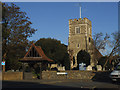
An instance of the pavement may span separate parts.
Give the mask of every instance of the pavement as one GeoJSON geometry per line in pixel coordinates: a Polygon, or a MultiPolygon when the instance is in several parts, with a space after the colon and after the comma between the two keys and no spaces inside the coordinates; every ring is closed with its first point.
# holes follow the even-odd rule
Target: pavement
{"type": "Polygon", "coordinates": [[[18,88],[21,90],[27,88],[27,89],[31,89],[33,90],[35,87],[35,90],[39,88],[77,88],[86,89],[90,89],[94,90],[95,89],[99,89],[103,90],[103,89],[120,90],[120,84],[119,82],[115,83],[109,82],[111,81],[107,82],[94,81],[90,80],[80,80],[76,79],[78,80],[68,79],[63,80],[65,79],[61,80],[63,79],[59,80],[18,80],[6,81],[2,81],[2,86],[3,90],[5,90],[6,88],[6,90],[10,89],[14,90],[12,89],[18,90],[18,88]]]}

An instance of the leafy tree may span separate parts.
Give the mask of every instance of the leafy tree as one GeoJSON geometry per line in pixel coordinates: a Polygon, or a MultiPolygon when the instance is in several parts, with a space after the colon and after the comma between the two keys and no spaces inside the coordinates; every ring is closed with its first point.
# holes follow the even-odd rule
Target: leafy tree
{"type": "Polygon", "coordinates": [[[70,62],[69,55],[66,51],[64,58],[64,60],[63,64],[66,68],[64,69],[69,70],[70,70],[70,62]]]}
{"type": "Polygon", "coordinates": [[[35,45],[37,46],[41,46],[44,52],[50,59],[54,60],[54,63],[61,64],[66,66],[66,69],[69,69],[70,67],[69,56],[67,52],[67,46],[63,44],[61,44],[61,42],[55,39],[47,38],[42,38],[36,42],[35,45]]]}
{"type": "Polygon", "coordinates": [[[2,53],[6,60],[7,66],[6,64],[8,70],[9,69],[18,69],[19,67],[18,59],[23,57],[25,54],[26,48],[28,44],[28,40],[27,38],[32,36],[32,34],[34,34],[36,30],[32,28],[31,29],[31,24],[32,24],[29,20],[29,19],[26,14],[26,13],[21,11],[19,7],[12,3],[9,5],[5,3],[2,3],[2,47],[3,45],[2,49],[2,53]]]}

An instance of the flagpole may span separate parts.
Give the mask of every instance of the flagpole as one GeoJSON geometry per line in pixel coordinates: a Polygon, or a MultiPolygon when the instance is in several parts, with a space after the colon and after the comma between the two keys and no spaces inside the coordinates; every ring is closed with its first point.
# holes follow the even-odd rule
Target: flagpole
{"type": "Polygon", "coordinates": [[[81,5],[80,7],[80,19],[81,17],[81,5]]]}

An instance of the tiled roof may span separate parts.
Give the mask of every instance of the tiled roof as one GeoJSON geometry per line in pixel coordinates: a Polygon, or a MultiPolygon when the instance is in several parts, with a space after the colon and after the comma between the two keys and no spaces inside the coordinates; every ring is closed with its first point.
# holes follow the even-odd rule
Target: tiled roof
{"type": "Polygon", "coordinates": [[[32,44],[28,51],[24,57],[25,58],[23,58],[19,61],[46,61],[53,62],[53,60],[49,59],[44,53],[41,47],[39,46],[35,46],[35,44],[32,44]],[[32,48],[33,47],[34,47],[38,53],[40,57],[27,57],[27,56],[32,48]]]}
{"type": "Polygon", "coordinates": [[[95,51],[96,49],[95,53],[97,56],[99,58],[103,56],[95,46],[95,51]]]}

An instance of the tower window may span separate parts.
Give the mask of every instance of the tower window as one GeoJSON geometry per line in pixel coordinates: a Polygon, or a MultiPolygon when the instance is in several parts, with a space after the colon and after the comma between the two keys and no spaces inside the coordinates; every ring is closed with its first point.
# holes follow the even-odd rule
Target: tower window
{"type": "Polygon", "coordinates": [[[89,36],[89,41],[90,43],[91,39],[89,36]]]}
{"type": "Polygon", "coordinates": [[[80,33],[80,27],[75,27],[75,33],[78,34],[80,33]]]}
{"type": "Polygon", "coordinates": [[[73,66],[75,63],[75,57],[73,55],[73,66]]]}
{"type": "Polygon", "coordinates": [[[77,44],[78,49],[80,46],[80,44],[77,44]]]}
{"type": "Polygon", "coordinates": [[[89,29],[89,35],[90,33],[90,27],[89,29]]]}

